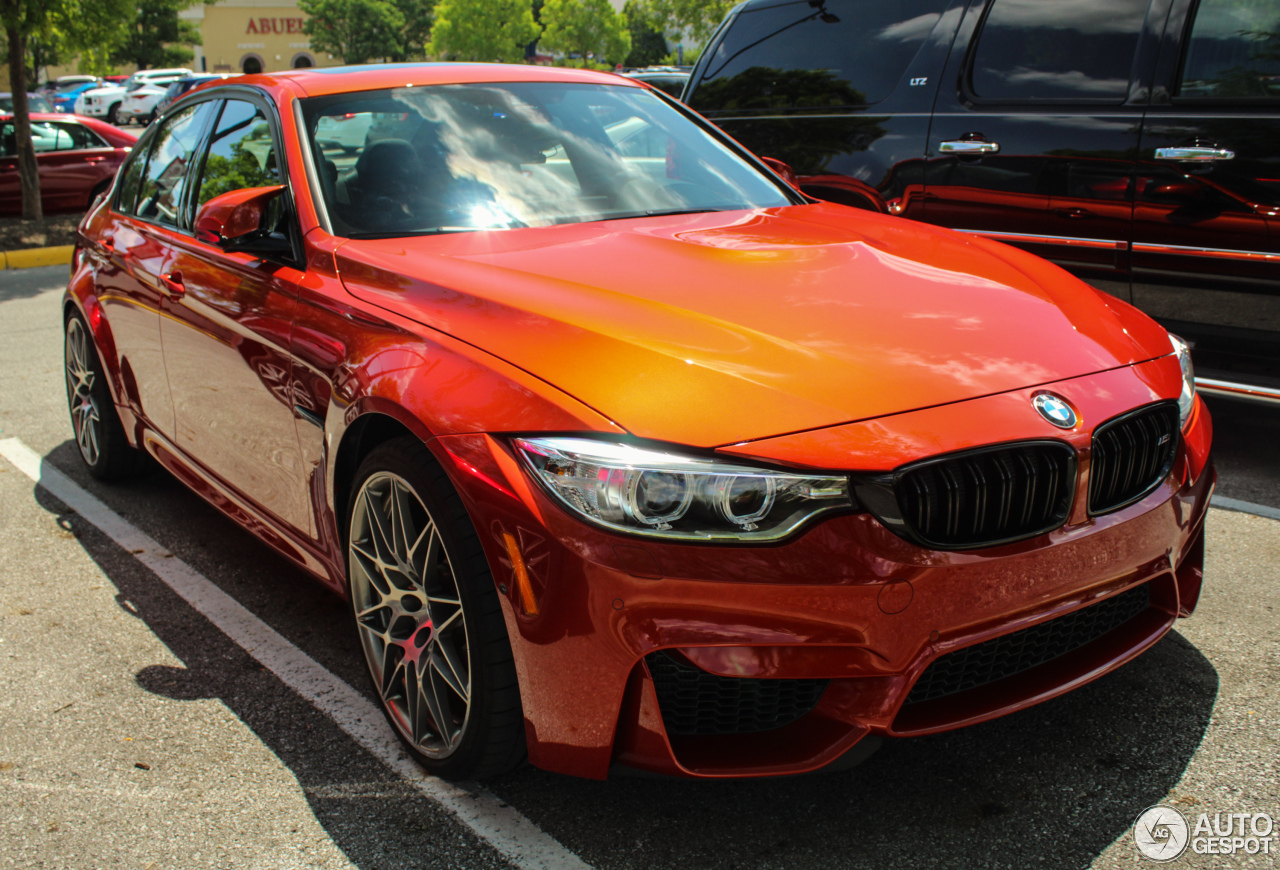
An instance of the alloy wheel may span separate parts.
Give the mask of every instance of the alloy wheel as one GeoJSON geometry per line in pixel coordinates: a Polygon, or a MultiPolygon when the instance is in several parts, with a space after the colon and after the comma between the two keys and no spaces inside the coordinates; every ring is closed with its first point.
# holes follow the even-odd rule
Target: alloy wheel
{"type": "Polygon", "coordinates": [[[471,665],[463,606],[454,567],[436,525],[416,492],[404,478],[389,472],[371,474],[358,492],[351,516],[349,558],[353,604],[358,630],[373,679],[392,722],[413,747],[432,759],[444,759],[453,754],[462,739],[471,712],[471,665]]]}
{"type": "Polygon", "coordinates": [[[101,453],[102,429],[100,410],[93,390],[95,378],[87,330],[78,318],[70,318],[67,327],[65,354],[65,368],[68,390],[68,396],[75,437],[83,458],[89,466],[97,465],[101,453]]]}

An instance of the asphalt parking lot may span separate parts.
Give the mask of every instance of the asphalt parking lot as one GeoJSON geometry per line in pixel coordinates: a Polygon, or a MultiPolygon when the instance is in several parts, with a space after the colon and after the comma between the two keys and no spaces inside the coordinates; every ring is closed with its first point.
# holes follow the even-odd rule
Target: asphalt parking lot
{"type": "MultiPolygon", "coordinates": [[[[1136,815],[1158,802],[1178,807],[1194,824],[1198,813],[1267,813],[1280,822],[1280,598],[1274,565],[1280,560],[1280,521],[1239,511],[1211,511],[1204,594],[1198,612],[1141,658],[1077,692],[1002,720],[944,735],[893,742],[853,771],[794,779],[713,783],[620,779],[586,782],[524,768],[484,786],[450,787],[423,777],[398,756],[388,728],[370,710],[360,656],[342,604],[160,470],[130,484],[106,488],[81,469],[65,408],[58,306],[65,266],[0,274],[0,866],[66,868],[482,868],[486,867],[709,868],[1104,868],[1141,866],[1130,832],[1136,815]]],[[[1213,403],[1221,497],[1280,512],[1279,413],[1261,406],[1213,403]]],[[[1275,867],[1275,838],[1269,855],[1184,855],[1168,867],[1275,867]]]]}

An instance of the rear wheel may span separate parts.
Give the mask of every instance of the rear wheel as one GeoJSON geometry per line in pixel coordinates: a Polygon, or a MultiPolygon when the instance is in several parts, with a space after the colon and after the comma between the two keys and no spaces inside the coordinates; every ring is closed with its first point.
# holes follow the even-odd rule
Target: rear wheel
{"type": "Polygon", "coordinates": [[[64,367],[69,405],[74,434],[83,460],[93,476],[103,480],[119,480],[136,474],[143,463],[143,455],[129,445],[107,385],[98,354],[88,328],[77,313],[67,317],[64,350],[64,367]]]}
{"type": "Polygon", "coordinates": [[[523,717],[513,659],[494,583],[476,533],[457,494],[431,453],[415,438],[402,438],[383,444],[370,453],[358,470],[348,515],[348,582],[356,628],[381,708],[400,739],[427,770],[448,780],[482,778],[505,772],[524,760],[523,717]]]}
{"type": "Polygon", "coordinates": [[[119,115],[118,115],[120,104],[116,103],[110,106],[106,119],[108,123],[115,125],[119,125],[119,115]]]}

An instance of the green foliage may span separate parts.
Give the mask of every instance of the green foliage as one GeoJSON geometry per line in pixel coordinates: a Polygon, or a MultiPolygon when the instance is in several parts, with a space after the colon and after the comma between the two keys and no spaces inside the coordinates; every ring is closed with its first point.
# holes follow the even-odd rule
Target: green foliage
{"type": "Polygon", "coordinates": [[[631,49],[624,61],[624,65],[630,67],[640,67],[661,64],[670,51],[663,34],[657,29],[638,6],[636,0],[628,0],[623,9],[623,15],[627,20],[631,41],[631,49]]]}
{"type": "Polygon", "coordinates": [[[437,0],[392,0],[393,4],[403,17],[406,24],[400,34],[400,51],[388,56],[391,61],[404,61],[424,57],[434,23],[434,10],[437,0]]]}
{"type": "Polygon", "coordinates": [[[193,5],[192,0],[137,0],[137,14],[132,24],[126,28],[124,39],[110,54],[111,61],[122,64],[131,63],[141,69],[171,67],[189,63],[195,55],[187,46],[202,44],[199,28],[192,22],[178,18],[179,12],[193,5]]]}
{"type": "Polygon", "coordinates": [[[280,183],[277,173],[265,166],[265,158],[254,151],[268,153],[271,146],[270,132],[266,125],[262,124],[255,128],[250,135],[231,145],[232,157],[228,157],[211,152],[207,157],[199,197],[201,204],[229,191],[275,185],[280,183]]]}
{"type": "Polygon", "coordinates": [[[632,20],[643,19],[648,25],[673,37],[682,34],[695,44],[705,43],[725,16],[741,0],[635,0],[632,20]]]}
{"type": "Polygon", "coordinates": [[[309,16],[303,27],[303,32],[310,36],[312,49],[341,57],[346,63],[359,64],[385,59],[402,59],[405,49],[403,32],[406,28],[406,16],[388,0],[299,0],[299,8],[309,16]]]}
{"type": "Polygon", "coordinates": [[[577,52],[584,60],[592,56],[597,62],[610,61],[621,62],[630,51],[631,38],[626,19],[614,10],[607,0],[546,0],[540,15],[545,29],[539,45],[545,50],[562,52],[567,55],[577,52]]]}
{"type": "MultiPolygon", "coordinates": [[[[524,59],[526,46],[540,36],[529,0],[439,0],[435,10],[435,21],[428,50],[432,54],[456,60],[489,62],[494,61],[514,62],[524,59]]],[[[544,20],[547,13],[545,5],[542,13],[544,20]]]]}

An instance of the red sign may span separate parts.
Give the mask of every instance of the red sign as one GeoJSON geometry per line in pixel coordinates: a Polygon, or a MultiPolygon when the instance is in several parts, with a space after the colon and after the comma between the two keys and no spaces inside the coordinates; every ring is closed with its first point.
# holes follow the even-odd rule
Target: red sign
{"type": "Polygon", "coordinates": [[[258,34],[287,34],[302,33],[305,18],[269,18],[264,17],[249,20],[245,33],[258,34]]]}

